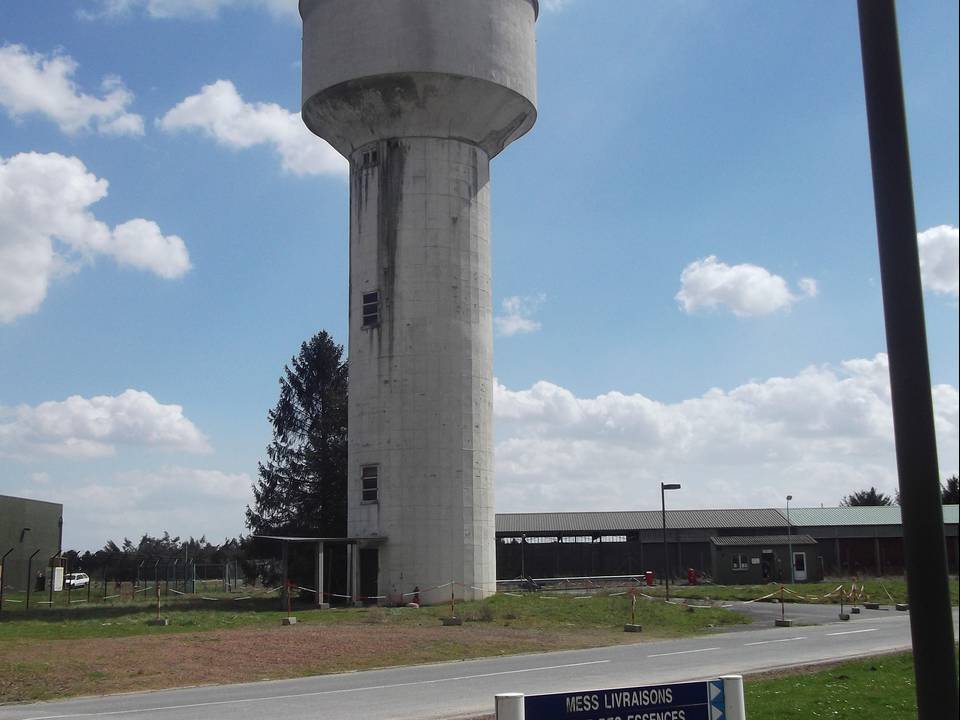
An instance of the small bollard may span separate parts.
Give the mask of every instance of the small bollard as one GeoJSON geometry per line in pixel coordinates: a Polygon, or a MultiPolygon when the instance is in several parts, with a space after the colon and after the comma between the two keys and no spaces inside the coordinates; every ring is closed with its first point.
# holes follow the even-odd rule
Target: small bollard
{"type": "Polygon", "coordinates": [[[524,695],[521,693],[504,693],[495,696],[495,716],[496,720],[524,720],[524,695]]]}
{"type": "Polygon", "coordinates": [[[724,686],[725,710],[725,717],[729,720],[746,720],[746,707],[744,693],[743,679],[742,675],[726,675],[721,677],[724,686]]]}

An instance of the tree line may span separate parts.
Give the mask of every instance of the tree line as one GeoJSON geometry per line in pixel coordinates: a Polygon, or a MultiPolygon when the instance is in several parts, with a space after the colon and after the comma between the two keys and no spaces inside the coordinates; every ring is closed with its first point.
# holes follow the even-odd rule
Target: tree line
{"type": "MultiPolygon", "coordinates": [[[[900,497],[899,490],[892,496],[882,493],[872,486],[868,489],[857,491],[846,496],[841,501],[841,506],[853,507],[860,506],[891,506],[900,504],[900,497]]],[[[941,501],[943,505],[954,504],[960,504],[960,480],[956,474],[946,480],[941,486],[941,501]]]]}

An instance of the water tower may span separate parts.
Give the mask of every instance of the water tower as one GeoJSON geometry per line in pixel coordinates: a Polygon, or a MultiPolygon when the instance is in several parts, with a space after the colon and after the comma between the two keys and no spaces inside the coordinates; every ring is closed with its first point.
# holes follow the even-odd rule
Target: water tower
{"type": "Polygon", "coordinates": [[[357,595],[383,595],[395,600],[419,587],[424,603],[449,598],[451,581],[458,597],[479,598],[496,591],[492,407],[493,395],[489,161],[533,126],[536,117],[535,36],[538,0],[299,0],[303,27],[303,119],[309,129],[345,156],[350,163],[350,208],[348,534],[357,540],[350,560],[357,595]]]}

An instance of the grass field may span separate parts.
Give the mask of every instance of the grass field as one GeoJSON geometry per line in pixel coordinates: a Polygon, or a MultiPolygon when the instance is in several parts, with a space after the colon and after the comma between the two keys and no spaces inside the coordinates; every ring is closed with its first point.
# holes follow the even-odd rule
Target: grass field
{"type": "Polygon", "coordinates": [[[145,602],[111,606],[81,606],[4,614],[0,624],[0,703],[201,684],[251,681],[528,652],[541,652],[701,634],[719,626],[747,622],[742,615],[718,608],[693,609],[651,601],[637,602],[636,621],[644,626],[642,634],[624,633],[622,627],[631,618],[628,596],[600,594],[584,598],[526,593],[517,596],[501,594],[482,601],[457,604],[457,615],[466,621],[462,627],[442,627],[441,618],[450,614],[448,605],[428,608],[358,608],[327,610],[295,608],[298,625],[283,627],[276,597],[237,601],[224,596],[214,601],[180,600],[162,606],[162,615],[170,620],[168,628],[145,625],[156,612],[145,602]]]}
{"type": "MultiPolygon", "coordinates": [[[[778,591],[781,585],[772,583],[767,585],[720,586],[716,585],[689,586],[685,585],[671,586],[671,596],[677,598],[723,600],[752,600],[768,593],[778,591]]],[[[833,579],[818,583],[785,584],[784,601],[789,602],[840,603],[839,593],[825,598],[841,585],[848,591],[851,585],[851,579],[833,579]]],[[[862,582],[866,598],[882,604],[901,603],[908,602],[906,581],[901,578],[864,578],[862,582]]],[[[957,576],[952,576],[949,581],[952,602],[955,606],[960,598],[960,587],[957,576]]],[[[661,585],[643,591],[661,598],[665,592],[661,585]]]]}
{"type": "Polygon", "coordinates": [[[862,720],[866,718],[881,718],[885,720],[914,720],[917,714],[912,653],[902,653],[843,663],[820,671],[805,670],[784,674],[778,677],[760,677],[746,678],[744,683],[748,720],[783,720],[817,718],[830,718],[834,720],[862,720]]]}

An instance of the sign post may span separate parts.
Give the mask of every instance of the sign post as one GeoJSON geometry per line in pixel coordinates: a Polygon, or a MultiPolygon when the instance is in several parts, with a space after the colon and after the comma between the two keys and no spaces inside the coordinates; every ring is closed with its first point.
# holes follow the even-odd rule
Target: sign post
{"type": "Polygon", "coordinates": [[[652,686],[581,691],[577,692],[526,696],[516,693],[496,695],[496,720],[649,720],[654,718],[666,720],[746,720],[742,675],[729,675],[707,681],[669,684],[652,686]]]}

